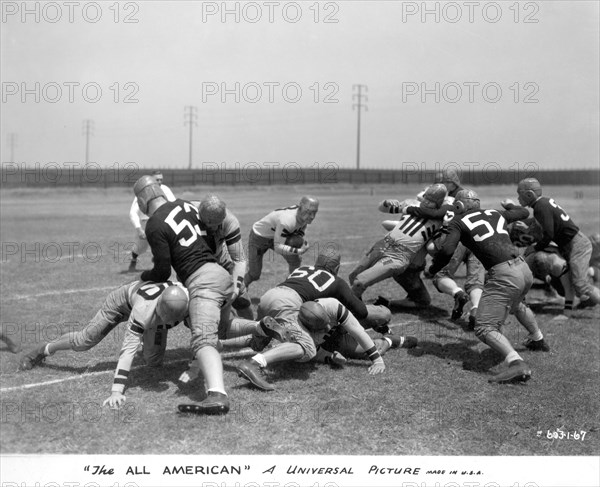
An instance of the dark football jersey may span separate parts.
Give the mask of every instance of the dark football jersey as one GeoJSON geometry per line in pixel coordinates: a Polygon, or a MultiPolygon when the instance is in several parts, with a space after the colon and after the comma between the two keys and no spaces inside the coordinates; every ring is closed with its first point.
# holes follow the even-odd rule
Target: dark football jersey
{"type": "Polygon", "coordinates": [[[153,253],[154,269],[142,273],[141,279],[145,281],[161,282],[168,280],[171,272],[171,265],[175,270],[179,280],[184,284],[188,277],[203,265],[209,262],[216,262],[214,241],[210,241],[205,228],[199,219],[198,210],[194,205],[187,201],[177,199],[172,202],[168,202],[159,207],[147,222],[145,233],[153,253]]]}
{"type": "Polygon", "coordinates": [[[349,285],[342,278],[335,276],[326,270],[312,266],[301,266],[292,272],[284,282],[278,285],[294,289],[304,302],[311,301],[320,298],[332,297],[337,299],[353,313],[357,319],[363,319],[367,317],[368,313],[366,306],[360,299],[353,294],[349,285]]]}
{"type": "Polygon", "coordinates": [[[568,244],[578,232],[579,228],[559,205],[553,199],[545,197],[541,197],[531,205],[534,211],[534,217],[540,224],[544,233],[542,240],[535,245],[535,250],[543,250],[552,240],[561,248],[568,244]]]}
{"type": "Polygon", "coordinates": [[[472,251],[475,256],[484,266],[486,270],[498,264],[515,258],[520,255],[519,251],[512,243],[507,228],[507,223],[525,218],[529,215],[528,209],[512,205],[508,210],[503,211],[478,209],[469,211],[461,215],[457,215],[448,225],[447,234],[439,252],[435,256],[430,272],[434,273],[438,271],[449,262],[459,242],[472,251]]]}

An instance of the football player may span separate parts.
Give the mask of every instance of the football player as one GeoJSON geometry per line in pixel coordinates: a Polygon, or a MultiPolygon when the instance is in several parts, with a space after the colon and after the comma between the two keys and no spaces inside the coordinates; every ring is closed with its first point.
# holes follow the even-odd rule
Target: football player
{"type": "MultiPolygon", "coordinates": [[[[283,283],[268,291],[261,297],[258,309],[258,319],[268,316],[276,319],[286,330],[291,338],[247,360],[238,366],[238,374],[262,390],[273,390],[274,386],[261,377],[261,370],[273,363],[287,361],[308,362],[316,356],[316,346],[311,335],[298,321],[298,315],[301,305],[305,302],[326,297],[334,297],[339,301],[361,321],[361,325],[366,328],[372,327],[381,332],[388,332],[387,324],[391,319],[391,312],[383,306],[366,305],[353,294],[348,284],[337,275],[340,265],[340,254],[333,252],[319,254],[313,266],[302,266],[293,271],[283,283]]],[[[259,327],[250,346],[260,352],[272,341],[259,327]]]]}
{"type": "Polygon", "coordinates": [[[154,265],[152,269],[142,273],[141,279],[157,282],[165,281],[170,276],[172,265],[179,279],[188,290],[190,298],[189,308],[191,332],[191,349],[200,366],[208,396],[198,404],[179,404],[178,411],[200,414],[226,414],[229,410],[229,400],[224,386],[222,360],[217,348],[221,306],[230,298],[233,288],[231,276],[216,260],[217,250],[213,239],[207,239],[207,227],[200,221],[198,210],[191,202],[178,199],[172,202],[168,201],[161,188],[151,176],[143,176],[133,185],[140,209],[149,216],[146,228],[146,236],[152,252],[154,265]]]}
{"type": "MultiPolygon", "coordinates": [[[[535,279],[542,281],[545,286],[545,290],[548,295],[559,295],[572,302],[575,295],[568,276],[568,268],[566,260],[561,256],[558,248],[555,244],[550,244],[543,250],[531,253],[525,257],[525,261],[529,266],[535,279]]],[[[524,252],[527,248],[541,240],[544,236],[541,227],[533,217],[521,221],[517,221],[509,225],[509,233],[512,243],[524,252]]]]}
{"type": "MultiPolygon", "coordinates": [[[[401,275],[409,266],[412,259],[436,234],[443,224],[441,219],[432,220],[404,215],[384,238],[375,243],[349,275],[349,279],[353,292],[360,298],[368,287],[378,282],[396,275],[401,275]]],[[[446,187],[441,184],[434,184],[425,191],[420,206],[438,208],[442,205],[446,196],[446,187]]]]}
{"type": "Polygon", "coordinates": [[[504,383],[515,380],[526,381],[531,377],[531,370],[500,330],[509,312],[514,313],[519,322],[530,332],[525,345],[530,350],[550,351],[539,328],[533,313],[524,302],[524,297],[534,281],[529,268],[516,247],[512,245],[507,229],[507,222],[526,218],[529,214],[525,208],[516,206],[509,200],[502,201],[503,211],[480,209],[480,201],[478,196],[473,190],[462,190],[457,193],[454,204],[456,216],[449,222],[444,242],[434,257],[429,272],[433,276],[449,262],[459,242],[472,251],[488,272],[488,278],[484,286],[476,317],[475,333],[480,340],[501,355],[508,366],[507,369],[491,378],[490,382],[504,383]]]}
{"type": "MultiPolygon", "coordinates": [[[[480,262],[474,257],[472,253],[461,244],[459,244],[450,262],[433,277],[433,284],[439,292],[450,295],[454,300],[454,306],[451,313],[451,319],[456,320],[461,317],[464,306],[470,301],[471,305],[469,313],[469,329],[473,330],[475,325],[475,318],[478,305],[482,292],[484,277],[484,269],[480,262]],[[466,267],[466,277],[464,290],[457,284],[454,278],[459,266],[464,263],[466,267]]],[[[432,208],[417,206],[406,206],[402,207],[402,213],[421,218],[434,219],[442,219],[447,215],[447,219],[451,219],[454,214],[453,202],[457,193],[464,189],[460,184],[458,173],[452,169],[447,169],[435,176],[435,182],[444,184],[448,188],[448,193],[442,205],[438,208],[432,208]]],[[[433,256],[440,241],[432,242],[415,256],[411,265],[415,265],[415,260],[419,259],[422,263],[420,268],[425,269],[425,249],[433,256]]],[[[422,199],[424,191],[419,195],[422,199]]]]}
{"type": "Polygon", "coordinates": [[[167,281],[159,283],[138,281],[122,285],[109,293],[100,309],[83,329],[66,333],[53,341],[43,343],[24,354],[20,365],[22,370],[29,370],[43,362],[45,358],[60,350],[70,350],[78,352],[86,351],[97,345],[121,322],[127,322],[128,333],[132,333],[139,337],[143,336],[144,344],[143,352],[146,363],[152,366],[160,366],[166,348],[167,330],[177,324],[187,316],[187,292],[177,283],[167,281]]]}
{"type": "Polygon", "coordinates": [[[298,317],[301,324],[310,332],[317,347],[316,361],[330,364],[335,367],[343,364],[347,358],[370,359],[373,364],[368,370],[369,374],[374,375],[381,373],[386,369],[382,357],[389,348],[414,348],[418,342],[415,337],[394,335],[385,335],[381,338],[373,340],[350,311],[335,298],[322,298],[316,300],[303,303],[299,311],[298,317]]]}
{"type": "Polygon", "coordinates": [[[270,249],[283,256],[289,267],[289,273],[301,265],[302,256],[308,249],[310,244],[305,240],[301,248],[296,248],[286,244],[286,239],[294,234],[304,237],[307,225],[313,223],[319,208],[319,201],[314,196],[302,196],[299,204],[284,208],[274,210],[260,220],[254,223],[250,232],[248,244],[248,270],[243,279],[246,287],[261,277],[264,254],[270,249]]]}
{"type": "Polygon", "coordinates": [[[217,261],[231,274],[234,286],[232,295],[221,312],[221,321],[225,320],[226,330],[231,324],[231,307],[235,308],[238,316],[252,320],[253,316],[250,297],[244,283],[244,277],[247,267],[247,263],[242,241],[239,221],[231,211],[226,208],[226,204],[216,195],[209,194],[200,201],[194,204],[198,207],[200,221],[205,225],[207,232],[207,237],[214,239],[214,244],[217,250],[217,261]]]}
{"type": "MultiPolygon", "coordinates": [[[[129,265],[128,272],[135,272],[136,270],[137,260],[138,256],[144,253],[148,248],[145,232],[145,228],[148,218],[140,209],[138,205],[137,198],[134,197],[130,210],[129,215],[130,220],[135,230],[135,240],[131,255],[131,260],[129,265]]],[[[159,171],[154,171],[153,176],[156,181],[161,187],[168,201],[174,201],[175,197],[169,187],[163,184],[163,174],[159,171]]]]}
{"type": "MultiPolygon", "coordinates": [[[[187,290],[177,283],[166,287],[161,291],[156,289],[162,286],[154,283],[149,283],[140,288],[142,296],[149,301],[145,296],[150,296],[155,303],[154,311],[148,319],[139,321],[137,316],[132,320],[131,315],[120,353],[115,373],[110,397],[104,401],[103,405],[107,405],[111,408],[118,409],[126,400],[124,393],[132,363],[139,347],[143,345],[143,350],[146,357],[146,364],[150,366],[161,366],[166,346],[166,330],[188,315],[188,306],[189,300],[187,290]]],[[[147,305],[146,315],[153,305],[147,305]]]]}
{"type": "MultiPolygon", "coordinates": [[[[592,253],[592,245],[588,237],[584,235],[566,212],[556,203],[554,199],[542,196],[542,186],[536,178],[525,178],[518,183],[517,193],[520,204],[533,208],[534,217],[542,227],[544,237],[538,242],[527,249],[525,255],[545,249],[554,240],[561,254],[567,261],[569,269],[568,274],[576,295],[583,301],[590,300],[590,305],[595,306],[600,302],[600,290],[591,284],[588,280],[589,263],[592,253]]],[[[565,298],[565,311],[570,312],[573,308],[573,301],[565,298]]]]}

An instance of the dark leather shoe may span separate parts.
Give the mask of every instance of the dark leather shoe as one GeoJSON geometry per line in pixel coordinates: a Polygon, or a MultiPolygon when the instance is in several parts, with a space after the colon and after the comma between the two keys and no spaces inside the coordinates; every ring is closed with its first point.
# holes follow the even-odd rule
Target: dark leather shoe
{"type": "Polygon", "coordinates": [[[525,362],[521,360],[515,360],[509,364],[509,367],[504,371],[498,374],[491,378],[488,382],[502,383],[506,383],[516,381],[527,382],[531,377],[531,370],[525,362]]]}
{"type": "Polygon", "coordinates": [[[210,391],[205,399],[199,403],[195,404],[182,404],[178,405],[178,410],[183,413],[190,413],[202,415],[221,415],[229,413],[230,405],[229,400],[227,395],[214,391],[210,391]]]}
{"type": "Polygon", "coordinates": [[[262,372],[259,367],[254,361],[250,360],[246,360],[237,367],[238,375],[248,380],[251,384],[260,389],[266,391],[271,391],[275,389],[275,387],[262,378],[262,372]]]}

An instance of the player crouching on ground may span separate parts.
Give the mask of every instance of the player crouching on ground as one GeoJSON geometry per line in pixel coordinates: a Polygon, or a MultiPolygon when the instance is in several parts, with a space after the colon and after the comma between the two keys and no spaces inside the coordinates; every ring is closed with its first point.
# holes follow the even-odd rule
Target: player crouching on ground
{"type": "Polygon", "coordinates": [[[176,325],[188,315],[188,293],[180,284],[169,281],[161,283],[136,281],[123,285],[110,293],[100,309],[84,329],[76,332],[67,332],[57,339],[47,343],[43,343],[26,353],[22,357],[20,366],[22,370],[29,370],[38,365],[48,356],[60,350],[70,350],[78,352],[90,350],[99,343],[121,322],[127,321],[127,329],[116,372],[112,390],[114,395],[107,401],[111,407],[119,407],[126,399],[122,394],[132,362],[139,345],[143,342],[143,356],[148,366],[161,366],[167,342],[167,330],[176,325]]]}
{"type": "Polygon", "coordinates": [[[381,338],[372,339],[351,312],[335,298],[323,298],[303,303],[299,312],[299,321],[310,332],[317,347],[316,361],[329,364],[333,366],[341,366],[346,362],[346,358],[369,359],[374,363],[368,369],[369,374],[374,375],[381,373],[386,369],[381,357],[391,348],[413,348],[418,344],[415,337],[386,334],[381,338]]]}
{"type": "MultiPolygon", "coordinates": [[[[533,208],[534,217],[543,229],[543,238],[538,242],[527,249],[525,257],[531,253],[545,249],[551,241],[555,242],[562,256],[567,260],[569,268],[568,273],[572,285],[577,296],[583,301],[590,300],[589,305],[594,306],[600,303],[600,290],[591,284],[587,279],[590,259],[592,255],[592,244],[570,217],[553,199],[542,196],[542,186],[536,178],[525,178],[518,183],[517,193],[520,204],[533,208]]],[[[570,312],[573,308],[573,302],[565,301],[565,311],[570,312]]]]}
{"type": "MultiPolygon", "coordinates": [[[[166,344],[166,331],[163,339],[162,334],[157,328],[156,320],[149,320],[143,323],[131,322],[126,332],[116,368],[110,397],[104,401],[103,405],[107,405],[112,408],[117,409],[125,402],[126,397],[123,393],[125,389],[131,367],[138,349],[142,344],[147,365],[154,366],[162,365],[166,344]],[[154,341],[150,342],[147,337],[154,337],[154,341]]],[[[179,286],[170,286],[163,291],[157,302],[155,313],[160,321],[172,323],[176,323],[184,319],[188,314],[189,299],[187,290],[179,286]]]]}
{"type": "Polygon", "coordinates": [[[526,381],[531,377],[531,370],[500,330],[509,312],[513,313],[518,320],[530,333],[525,345],[529,350],[549,351],[532,311],[525,303],[524,299],[533,282],[532,273],[517,249],[512,245],[507,229],[507,223],[526,218],[530,213],[524,208],[516,206],[509,200],[502,201],[503,211],[480,209],[480,200],[476,193],[470,190],[462,190],[456,196],[455,203],[456,215],[448,224],[446,237],[428,272],[433,275],[449,262],[459,242],[472,251],[488,272],[488,278],[484,286],[476,317],[475,333],[480,340],[494,350],[501,354],[509,368],[490,379],[490,382],[504,383],[515,380],[526,381]]]}

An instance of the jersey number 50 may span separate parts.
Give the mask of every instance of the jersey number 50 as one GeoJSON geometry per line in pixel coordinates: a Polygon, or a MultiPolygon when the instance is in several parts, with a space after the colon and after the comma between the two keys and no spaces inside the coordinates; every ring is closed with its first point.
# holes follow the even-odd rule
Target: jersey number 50
{"type": "Polygon", "coordinates": [[[306,278],[306,280],[312,284],[315,289],[321,292],[328,288],[335,280],[335,277],[328,272],[322,269],[307,269],[301,267],[293,271],[288,277],[288,279],[295,278],[306,278]]]}

